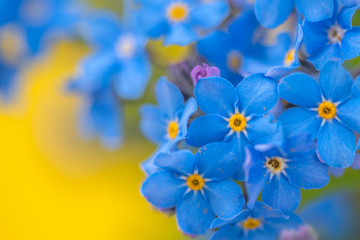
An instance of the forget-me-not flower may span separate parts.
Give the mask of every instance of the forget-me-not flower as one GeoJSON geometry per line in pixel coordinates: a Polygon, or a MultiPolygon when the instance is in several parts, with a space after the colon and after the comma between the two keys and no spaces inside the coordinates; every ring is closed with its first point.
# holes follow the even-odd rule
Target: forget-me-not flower
{"type": "Polygon", "coordinates": [[[189,117],[197,110],[197,105],[195,99],[193,98],[188,99],[186,103],[182,94],[178,88],[173,84],[167,81],[165,77],[161,77],[157,83],[155,89],[155,93],[158,106],[155,106],[151,104],[147,104],[141,107],[140,112],[141,119],[140,126],[143,134],[152,142],[158,145],[158,148],[150,158],[142,163],[142,168],[148,175],[159,169],[153,164],[153,160],[160,152],[169,152],[172,147],[182,140],[184,140],[187,134],[188,124],[189,117]]]}
{"type": "Polygon", "coordinates": [[[330,166],[343,168],[348,167],[352,164],[356,149],[355,135],[353,131],[360,133],[360,116],[358,112],[360,108],[360,97],[356,96],[351,97],[351,90],[354,82],[349,72],[342,67],[340,62],[336,61],[326,63],[319,75],[319,83],[308,75],[301,73],[295,73],[283,79],[280,83],[278,87],[280,97],[289,102],[300,107],[292,108],[284,112],[279,118],[286,133],[294,135],[303,133],[310,134],[313,139],[317,139],[318,151],[322,160],[330,166]]]}
{"type": "Polygon", "coordinates": [[[337,5],[335,5],[333,16],[319,22],[313,22],[305,21],[303,25],[304,37],[304,42],[309,56],[308,60],[320,71],[327,61],[336,59],[342,61],[352,59],[360,55],[360,27],[352,27],[352,18],[359,6],[347,7],[343,7],[339,12],[337,5]]]}
{"type": "Polygon", "coordinates": [[[142,18],[142,25],[148,33],[149,37],[157,38],[164,35],[164,44],[167,45],[173,44],[178,45],[187,45],[199,39],[200,31],[208,31],[220,25],[224,19],[229,15],[230,9],[227,1],[217,0],[213,1],[191,0],[172,0],[168,1],[150,0],[141,0],[141,5],[140,14],[142,18]]]}
{"type": "Polygon", "coordinates": [[[277,86],[276,81],[261,74],[256,74],[246,78],[240,82],[236,88],[228,81],[219,77],[201,78],[195,87],[194,94],[200,108],[206,115],[196,118],[190,125],[188,132],[187,143],[193,146],[199,147],[212,142],[233,142],[234,150],[239,153],[238,159],[240,171],[244,155],[244,147],[248,144],[264,143],[270,140],[277,131],[277,125],[272,122],[273,117],[267,113],[273,108],[278,99],[276,88],[277,86]]]}
{"type": "Polygon", "coordinates": [[[280,146],[273,146],[270,144],[257,146],[248,148],[247,159],[245,163],[245,184],[249,198],[247,205],[251,208],[262,190],[262,198],[263,202],[276,209],[289,213],[293,212],[298,206],[301,199],[300,188],[307,189],[316,189],[325,187],[329,181],[329,177],[327,173],[327,166],[321,162],[317,157],[315,143],[309,136],[286,137],[280,146]]]}
{"type": "Polygon", "coordinates": [[[227,178],[234,172],[237,163],[234,154],[232,154],[230,145],[223,143],[213,143],[203,147],[197,152],[195,156],[189,150],[183,150],[168,154],[162,153],[155,158],[154,164],[163,169],[150,175],[145,181],[141,188],[142,195],[154,206],[161,209],[175,208],[177,222],[180,228],[184,233],[193,235],[205,233],[216,216],[227,218],[232,217],[243,209],[245,203],[240,186],[232,180],[227,178]]]}

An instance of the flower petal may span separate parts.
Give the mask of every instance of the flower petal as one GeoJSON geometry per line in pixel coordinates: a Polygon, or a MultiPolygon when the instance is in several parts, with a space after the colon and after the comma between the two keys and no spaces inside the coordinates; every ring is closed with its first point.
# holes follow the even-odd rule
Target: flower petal
{"type": "Polygon", "coordinates": [[[355,136],[353,132],[349,129],[340,124],[336,119],[332,121],[326,121],[325,124],[321,128],[318,135],[318,151],[323,161],[330,166],[334,167],[343,168],[349,167],[352,163],[355,155],[356,147],[355,136]]]}
{"type": "Polygon", "coordinates": [[[329,18],[333,15],[333,11],[334,7],[333,4],[333,0],[319,0],[315,1],[311,0],[294,0],[296,6],[298,11],[302,14],[307,21],[316,22],[329,18]]]}
{"type": "Polygon", "coordinates": [[[146,56],[142,56],[135,59],[127,60],[129,61],[123,61],[122,65],[122,69],[119,75],[114,84],[116,92],[121,98],[128,99],[137,99],[142,96],[145,89],[150,78],[151,72],[151,67],[149,61],[146,56]]]}
{"type": "Polygon", "coordinates": [[[176,217],[179,227],[184,233],[192,235],[199,234],[204,234],[209,229],[212,222],[215,217],[214,213],[212,211],[209,207],[207,203],[204,199],[202,195],[199,191],[192,191],[184,197],[179,200],[176,206],[176,217]]]}
{"type": "Polygon", "coordinates": [[[352,27],[352,20],[353,16],[356,12],[358,8],[358,6],[354,6],[356,7],[343,7],[340,11],[340,12],[338,16],[338,20],[339,24],[343,29],[350,30],[352,27]]]}
{"type": "Polygon", "coordinates": [[[211,240],[230,240],[241,239],[243,236],[242,231],[237,227],[232,225],[228,225],[221,228],[217,231],[214,234],[210,239],[211,240]]]}
{"type": "Polygon", "coordinates": [[[168,81],[167,81],[165,77],[161,77],[158,81],[155,87],[155,93],[157,102],[159,106],[163,111],[163,112],[167,114],[171,120],[176,120],[177,116],[178,113],[183,110],[184,106],[184,98],[179,89],[173,84],[168,81]]]}
{"type": "Polygon", "coordinates": [[[266,116],[258,118],[254,118],[247,122],[246,129],[247,135],[248,133],[248,138],[252,144],[263,144],[268,143],[272,141],[276,133],[278,133],[279,128],[279,124],[278,123],[273,121],[274,120],[273,116],[270,115],[266,115],[266,116]]]}
{"type": "Polygon", "coordinates": [[[222,78],[218,77],[211,77],[209,78],[203,78],[199,80],[195,88],[194,93],[199,106],[202,111],[208,114],[217,114],[228,117],[235,113],[235,104],[237,101],[237,96],[236,91],[233,85],[228,81],[222,78]]]}
{"type": "Polygon", "coordinates": [[[254,115],[256,116],[260,116],[267,113],[274,107],[278,100],[277,88],[277,84],[275,80],[271,78],[266,77],[262,74],[254,74],[242,80],[239,84],[236,89],[239,99],[239,108],[240,112],[244,112],[246,116],[254,115]]]}
{"type": "Polygon", "coordinates": [[[293,136],[300,134],[306,134],[310,135],[312,139],[317,138],[318,133],[322,120],[320,116],[319,116],[317,112],[308,110],[304,108],[298,107],[289,109],[282,114],[278,119],[282,125],[285,133],[288,137],[293,136]]]}
{"type": "Polygon", "coordinates": [[[323,93],[326,100],[330,100],[334,102],[342,101],[351,96],[351,88],[353,84],[353,79],[350,73],[343,67],[342,68],[341,62],[337,61],[331,61],[326,63],[320,73],[319,80],[320,87],[323,93]]]}
{"type": "Polygon", "coordinates": [[[197,111],[197,104],[195,99],[191,97],[192,98],[189,98],[185,104],[185,106],[179,122],[179,128],[180,126],[182,136],[186,136],[187,135],[188,125],[188,121],[191,116],[197,111]]]}
{"type": "Polygon", "coordinates": [[[307,60],[311,62],[315,67],[316,69],[320,71],[328,61],[338,61],[342,63],[345,59],[344,58],[343,53],[339,45],[339,44],[330,44],[325,43],[322,47],[319,48],[319,52],[316,53],[309,56],[307,60]]]}
{"type": "Polygon", "coordinates": [[[292,11],[294,6],[294,2],[291,0],[292,1],[286,0],[256,0],[255,3],[254,8],[256,16],[259,21],[261,25],[267,28],[274,28],[278,26],[286,20],[287,20],[290,15],[292,11]]]}
{"type": "Polygon", "coordinates": [[[141,115],[140,127],[143,134],[151,141],[156,144],[166,141],[167,131],[167,121],[164,113],[157,108],[156,106],[148,104],[144,104],[140,109],[140,117],[141,115]]]}
{"type": "Polygon", "coordinates": [[[195,168],[196,160],[194,155],[188,150],[181,150],[169,154],[167,153],[160,153],[154,160],[154,164],[159,167],[169,171],[174,171],[178,173],[180,173],[184,175],[188,175],[193,174],[195,168]]]}
{"type": "Polygon", "coordinates": [[[222,180],[228,177],[234,173],[237,168],[237,164],[238,162],[235,154],[232,150],[232,145],[227,143],[212,143],[204,146],[197,152],[195,156],[198,162],[198,166],[199,174],[203,175],[204,178],[208,178],[214,180],[222,180]]]}
{"type": "Polygon", "coordinates": [[[214,115],[210,114],[212,115],[207,115],[196,118],[190,125],[188,131],[188,135],[186,141],[189,145],[199,147],[203,146],[208,143],[215,142],[222,142],[226,136],[230,131],[229,123],[222,117],[218,115],[214,115]]]}
{"type": "Polygon", "coordinates": [[[352,27],[354,28],[350,31],[346,33],[342,41],[342,46],[344,58],[347,60],[352,59],[359,56],[360,54],[360,27],[352,27]]]}
{"type": "Polygon", "coordinates": [[[286,213],[290,213],[294,211],[298,206],[301,200],[301,196],[300,189],[290,184],[288,180],[283,174],[278,174],[280,175],[275,175],[265,187],[262,193],[262,198],[263,202],[274,208],[285,212],[286,213]]]}
{"type": "Polygon", "coordinates": [[[206,188],[204,189],[206,198],[208,201],[209,205],[215,214],[219,217],[224,218],[228,218],[233,216],[241,211],[245,205],[245,201],[240,186],[234,181],[229,179],[225,179],[225,180],[217,182],[218,181],[206,183],[206,188]]]}
{"type": "Polygon", "coordinates": [[[199,6],[194,8],[191,13],[191,17],[192,23],[198,25],[198,27],[204,30],[208,30],[209,29],[217,26],[227,17],[230,12],[230,9],[228,3],[224,1],[213,1],[209,2],[204,2],[204,4],[200,4],[199,6]]]}
{"type": "Polygon", "coordinates": [[[286,172],[289,179],[289,182],[295,186],[305,189],[317,189],[325,187],[328,183],[330,179],[327,173],[327,166],[319,161],[315,152],[313,154],[309,154],[306,158],[295,159],[291,159],[287,164],[286,172]]]}
{"type": "Polygon", "coordinates": [[[358,76],[355,81],[352,87],[352,91],[351,92],[353,97],[360,97],[360,76],[358,76]]]}
{"type": "Polygon", "coordinates": [[[280,97],[289,102],[296,105],[309,108],[313,108],[318,107],[318,104],[322,102],[321,96],[321,92],[318,84],[313,78],[305,74],[301,73],[295,73],[289,76],[288,76],[281,80],[278,86],[278,90],[280,97]]]}
{"type": "Polygon", "coordinates": [[[359,112],[360,108],[360,97],[354,97],[341,104],[337,107],[337,115],[340,120],[347,126],[356,132],[360,133],[360,116],[359,112]]]}
{"type": "Polygon", "coordinates": [[[144,182],[141,187],[141,193],[146,199],[149,202],[153,205],[158,208],[170,208],[174,207],[179,199],[183,195],[187,188],[185,181],[174,177],[172,173],[168,171],[161,171],[153,174],[148,177],[144,182]]]}
{"type": "Polygon", "coordinates": [[[247,153],[247,157],[249,160],[245,163],[252,165],[249,169],[245,169],[245,176],[246,174],[245,184],[247,192],[248,198],[247,206],[250,208],[253,208],[256,201],[257,200],[260,193],[263,189],[265,185],[269,178],[270,174],[267,170],[268,169],[264,168],[265,158],[257,151],[249,147],[249,151],[247,153]]]}
{"type": "Polygon", "coordinates": [[[164,37],[164,41],[163,42],[165,46],[172,45],[176,45],[185,46],[197,40],[198,36],[197,35],[192,28],[186,24],[180,23],[176,24],[170,28],[170,32],[164,37]]]}

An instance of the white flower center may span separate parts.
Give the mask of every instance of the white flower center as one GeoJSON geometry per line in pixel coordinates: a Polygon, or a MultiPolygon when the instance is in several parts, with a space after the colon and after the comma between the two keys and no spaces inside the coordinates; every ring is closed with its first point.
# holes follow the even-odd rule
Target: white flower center
{"type": "Polygon", "coordinates": [[[115,47],[117,55],[120,58],[128,58],[132,57],[135,53],[136,49],[136,40],[133,35],[128,35],[130,34],[122,36],[118,39],[118,40],[115,47]]]}

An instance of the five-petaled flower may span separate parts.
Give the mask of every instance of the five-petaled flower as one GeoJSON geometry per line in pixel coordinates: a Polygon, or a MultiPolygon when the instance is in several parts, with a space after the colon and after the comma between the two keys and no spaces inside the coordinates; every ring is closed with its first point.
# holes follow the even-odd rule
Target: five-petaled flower
{"type": "Polygon", "coordinates": [[[317,139],[318,151],[322,160],[330,166],[343,168],[348,167],[352,164],[356,149],[356,140],[354,131],[360,133],[360,116],[358,112],[360,108],[360,98],[356,93],[357,91],[350,73],[342,67],[340,62],[336,61],[332,61],[327,63],[320,72],[319,83],[308,75],[301,73],[295,73],[283,79],[280,83],[278,87],[280,97],[287,101],[301,107],[291,108],[284,112],[278,119],[282,124],[286,133],[291,135],[302,134],[310,134],[313,139],[317,139]],[[353,87],[353,94],[351,93],[353,87]]]}
{"type": "Polygon", "coordinates": [[[158,208],[163,209],[175,208],[176,216],[179,227],[185,234],[204,234],[210,227],[210,225],[216,216],[227,218],[232,217],[243,209],[245,201],[240,186],[232,180],[227,178],[235,171],[237,163],[235,156],[232,152],[230,144],[220,143],[213,143],[205,146],[198,151],[195,156],[190,151],[186,150],[177,151],[169,154],[163,153],[159,154],[154,160],[154,164],[163,170],[154,173],[146,179],[141,188],[142,195],[153,205],[158,208]]]}

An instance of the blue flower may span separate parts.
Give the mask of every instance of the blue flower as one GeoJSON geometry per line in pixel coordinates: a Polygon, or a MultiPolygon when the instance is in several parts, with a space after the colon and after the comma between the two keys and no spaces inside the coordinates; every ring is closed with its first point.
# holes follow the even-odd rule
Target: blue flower
{"type": "Polygon", "coordinates": [[[158,148],[150,158],[142,163],[143,170],[148,174],[151,174],[159,169],[153,164],[153,160],[159,153],[164,152],[166,153],[170,151],[172,147],[176,145],[179,141],[184,140],[187,134],[188,124],[189,117],[197,110],[197,105],[195,99],[193,98],[188,99],[186,103],[184,103],[184,97],[178,88],[173,84],[167,81],[165,77],[161,77],[157,83],[155,89],[156,99],[159,106],[155,106],[150,104],[143,105],[140,110],[141,120],[140,126],[143,134],[152,142],[158,145],[158,148]]]}
{"type": "Polygon", "coordinates": [[[308,21],[315,22],[323,20],[330,17],[333,13],[333,0],[318,0],[314,1],[310,0],[255,0],[254,8],[255,10],[256,16],[260,23],[265,27],[269,28],[273,28],[278,26],[287,20],[295,7],[304,17],[308,21]]]}
{"type": "MultiPolygon", "coordinates": [[[[102,59],[93,58],[94,64],[106,64],[106,66],[102,66],[102,70],[104,75],[111,71],[111,78],[114,78],[113,83],[115,91],[120,98],[133,100],[141,97],[146,87],[151,75],[151,66],[145,49],[146,39],[140,30],[136,27],[138,24],[138,16],[135,14],[122,22],[117,16],[108,12],[92,12],[86,19],[83,26],[82,35],[89,44],[94,47],[96,52],[102,52],[102,59]],[[95,61],[102,61],[98,63],[95,61]]],[[[84,74],[89,75],[85,72],[84,74]]]]}
{"type": "Polygon", "coordinates": [[[162,153],[155,159],[154,164],[163,169],[151,175],[146,179],[141,188],[141,194],[154,206],[161,209],[175,208],[177,222],[180,228],[184,233],[193,235],[198,234],[204,234],[209,228],[216,215],[226,218],[232,217],[243,209],[245,203],[240,186],[237,183],[227,178],[233,173],[236,162],[235,155],[231,153],[231,146],[223,143],[213,143],[202,148],[197,152],[195,156],[188,150],[183,150],[168,154],[162,153]]]}
{"type": "Polygon", "coordinates": [[[278,87],[280,97],[287,101],[300,107],[289,109],[282,114],[279,119],[283,126],[286,133],[295,135],[305,133],[311,135],[312,139],[317,139],[318,151],[322,160],[330,166],[343,168],[348,167],[352,164],[356,149],[355,135],[353,131],[360,132],[360,115],[356,114],[360,107],[360,97],[356,96],[351,97],[351,89],[353,84],[353,80],[349,72],[342,67],[340,62],[333,61],[326,64],[320,74],[319,79],[319,83],[309,76],[302,73],[295,73],[283,79],[280,83],[278,87]]]}
{"type": "Polygon", "coordinates": [[[339,0],[346,6],[355,6],[360,4],[359,0],[339,0]]]}
{"type": "MultiPolygon", "coordinates": [[[[267,71],[266,76],[269,76],[276,79],[280,78],[280,77],[289,72],[299,67],[300,65],[299,56],[298,52],[301,45],[303,41],[303,32],[301,26],[299,25],[297,29],[297,34],[296,39],[294,43],[287,51],[283,60],[283,63],[279,66],[275,66],[271,68],[267,71]]],[[[280,53],[282,52],[281,50],[280,53]]]]}
{"type": "Polygon", "coordinates": [[[142,5],[140,15],[142,18],[141,26],[147,31],[150,37],[157,38],[164,35],[164,44],[167,45],[171,44],[182,45],[187,45],[195,41],[199,38],[199,31],[207,31],[216,27],[228,16],[230,9],[227,2],[219,0],[209,2],[198,0],[172,0],[168,1],[150,0],[141,0],[142,5]]]}
{"type": "Polygon", "coordinates": [[[338,12],[336,4],[334,7],[334,13],[332,17],[316,23],[307,21],[305,21],[303,25],[304,37],[304,42],[309,56],[308,60],[319,70],[321,70],[327,61],[336,59],[342,61],[354,58],[360,55],[360,27],[352,27],[352,18],[358,7],[359,6],[351,7],[344,7],[338,12]]]}
{"type": "Polygon", "coordinates": [[[245,12],[238,18],[232,22],[226,32],[222,31],[217,31],[206,37],[198,42],[197,47],[200,55],[204,56],[212,63],[219,67],[223,76],[231,81],[235,86],[242,78],[240,74],[245,76],[256,73],[267,73],[269,69],[278,66],[284,66],[275,68],[268,73],[269,77],[273,75],[276,77],[287,71],[291,70],[299,66],[297,51],[302,41],[302,32],[299,30],[298,38],[293,42],[289,34],[284,32],[280,29],[272,30],[268,30],[261,27],[258,23],[252,10],[245,12]]]}
{"type": "Polygon", "coordinates": [[[12,1],[2,1],[0,5],[0,10],[1,14],[0,21],[0,63],[1,73],[0,94],[8,101],[17,80],[18,71],[22,69],[28,62],[32,58],[36,55],[41,53],[49,47],[51,43],[63,36],[74,34],[75,27],[79,17],[79,11],[80,7],[73,1],[63,0],[65,1],[47,0],[16,0],[12,1]]]}
{"type": "Polygon", "coordinates": [[[277,131],[277,125],[272,123],[273,117],[266,114],[273,108],[277,101],[278,97],[276,89],[277,85],[274,79],[268,78],[261,74],[256,74],[243,79],[236,88],[228,81],[219,77],[204,78],[200,79],[195,88],[194,93],[198,104],[200,108],[206,115],[196,118],[190,125],[188,132],[187,143],[193,146],[199,147],[212,142],[233,142],[234,150],[238,152],[239,167],[241,171],[242,162],[244,159],[244,147],[248,144],[264,143],[270,140],[277,131]]]}
{"type": "Polygon", "coordinates": [[[244,167],[246,176],[245,183],[249,199],[247,205],[251,208],[262,190],[262,198],[263,202],[286,213],[292,213],[298,206],[301,199],[300,188],[307,189],[316,189],[325,187],[328,183],[330,178],[327,173],[327,166],[321,162],[317,157],[316,152],[315,142],[311,140],[309,136],[301,136],[286,138],[281,146],[263,145],[248,148],[247,160],[244,167]]]}
{"type": "Polygon", "coordinates": [[[122,143],[123,136],[122,135],[123,131],[122,128],[123,118],[122,107],[118,98],[113,92],[111,82],[111,69],[107,69],[108,65],[107,60],[107,56],[101,52],[97,52],[85,58],[81,63],[78,69],[78,73],[68,84],[67,89],[78,94],[84,99],[79,112],[78,123],[78,128],[83,137],[88,138],[99,136],[102,144],[108,148],[112,149],[118,146],[122,143]]]}
{"type": "Polygon", "coordinates": [[[230,218],[226,219],[220,217],[214,220],[210,228],[220,228],[213,236],[210,240],[239,240],[243,239],[252,240],[261,240],[259,239],[273,240],[277,238],[281,230],[288,229],[292,229],[300,225],[301,221],[295,214],[291,214],[289,217],[285,217],[281,212],[272,208],[261,202],[256,202],[253,209],[249,209],[247,208],[238,214],[230,218]]]}

